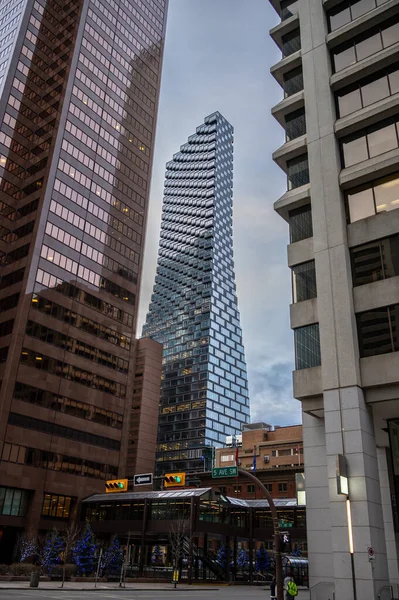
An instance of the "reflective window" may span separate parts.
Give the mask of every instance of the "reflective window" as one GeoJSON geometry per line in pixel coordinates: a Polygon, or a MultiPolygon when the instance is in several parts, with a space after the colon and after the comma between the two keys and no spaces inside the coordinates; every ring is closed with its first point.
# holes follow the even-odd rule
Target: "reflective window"
{"type": "Polygon", "coordinates": [[[299,370],[319,366],[321,363],[319,329],[319,324],[318,323],[307,326],[298,328],[294,330],[296,362],[296,369],[299,370]]]}
{"type": "Polygon", "coordinates": [[[47,372],[61,377],[101,391],[107,393],[124,398],[126,395],[126,386],[104,377],[95,374],[61,361],[26,348],[22,348],[20,363],[33,368],[47,371],[47,372]]]}
{"type": "MultiPolygon", "coordinates": [[[[26,516],[29,500],[29,492],[25,490],[16,488],[0,487],[0,515],[24,517],[26,516]]],[[[3,453],[8,451],[14,445],[6,444],[3,446],[8,448],[3,448],[3,453]]]]}
{"type": "Polygon", "coordinates": [[[354,85],[349,87],[338,93],[337,97],[338,109],[338,116],[343,117],[354,112],[399,92],[399,65],[396,64],[384,73],[379,72],[371,78],[367,78],[354,85]]]}
{"type": "Polygon", "coordinates": [[[68,336],[62,333],[30,320],[28,320],[25,333],[29,336],[34,337],[42,341],[64,349],[69,352],[76,354],[101,365],[124,373],[128,373],[128,361],[118,357],[110,353],[78,340],[74,337],[68,336]]]}
{"type": "Polygon", "coordinates": [[[306,184],[310,182],[309,175],[308,156],[305,154],[293,159],[287,161],[287,167],[288,189],[290,190],[301,186],[306,184]]]}
{"type": "Polygon", "coordinates": [[[317,297],[316,280],[315,261],[313,260],[308,262],[297,265],[292,268],[293,284],[293,302],[296,303],[317,297]]]}
{"type": "Polygon", "coordinates": [[[351,249],[352,270],[353,278],[353,285],[356,286],[365,284],[399,275],[399,236],[396,235],[356,247],[351,249]]]}
{"type": "Polygon", "coordinates": [[[399,137],[398,132],[399,122],[391,119],[362,130],[361,134],[356,134],[345,139],[341,144],[343,156],[343,167],[348,167],[379,155],[399,147],[399,137]]]}
{"type": "Polygon", "coordinates": [[[399,208],[399,177],[397,173],[395,175],[379,180],[370,185],[364,186],[347,193],[347,200],[349,215],[349,221],[352,222],[362,219],[380,212],[392,210],[399,208]]]}
{"type": "Polygon", "coordinates": [[[89,433],[89,432],[68,427],[51,422],[38,419],[24,415],[15,413],[9,413],[8,423],[17,427],[24,428],[59,437],[74,440],[78,442],[96,446],[116,451],[120,451],[120,442],[110,438],[89,433]]]}
{"type": "Polygon", "coordinates": [[[356,221],[370,216],[376,213],[375,209],[373,193],[373,189],[367,189],[356,192],[349,193],[347,197],[348,199],[349,214],[351,223],[356,221]]]}
{"type": "Polygon", "coordinates": [[[298,241],[312,237],[313,235],[312,218],[311,205],[305,205],[305,206],[295,209],[289,212],[290,241],[290,243],[294,243],[298,241]]]}
{"type": "MultiPolygon", "coordinates": [[[[116,466],[100,463],[74,456],[40,450],[36,448],[26,447],[21,445],[9,444],[4,444],[2,456],[2,460],[10,462],[19,462],[26,465],[55,471],[64,472],[80,476],[101,479],[111,479],[118,476],[118,470],[116,466]],[[19,458],[22,456],[22,460],[14,460],[13,454],[19,458]]],[[[20,511],[23,506],[23,513],[19,516],[25,516],[27,505],[27,499],[23,492],[20,505],[20,511]]],[[[2,506],[2,492],[0,487],[0,515],[2,506]]],[[[8,510],[10,510],[10,495],[7,504],[8,510]]]]}
{"type": "Polygon", "coordinates": [[[355,38],[350,42],[344,46],[339,48],[332,53],[335,73],[363,59],[376,53],[382,49],[390,46],[399,40],[399,22],[392,24],[386,24],[355,38]]]}
{"type": "Polygon", "coordinates": [[[78,401],[19,382],[15,383],[13,398],[56,411],[118,429],[122,429],[123,415],[97,407],[88,403],[78,401]]]}

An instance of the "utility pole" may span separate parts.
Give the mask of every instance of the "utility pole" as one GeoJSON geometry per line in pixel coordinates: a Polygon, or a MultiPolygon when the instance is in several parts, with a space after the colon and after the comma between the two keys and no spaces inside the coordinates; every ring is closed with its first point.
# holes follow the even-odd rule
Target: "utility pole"
{"type": "Polygon", "coordinates": [[[239,475],[246,477],[254,481],[263,492],[269,503],[269,506],[272,514],[274,535],[275,557],[276,578],[277,600],[283,600],[283,584],[282,569],[281,554],[280,529],[279,527],[277,511],[271,495],[262,482],[254,475],[248,471],[238,468],[239,475]]]}

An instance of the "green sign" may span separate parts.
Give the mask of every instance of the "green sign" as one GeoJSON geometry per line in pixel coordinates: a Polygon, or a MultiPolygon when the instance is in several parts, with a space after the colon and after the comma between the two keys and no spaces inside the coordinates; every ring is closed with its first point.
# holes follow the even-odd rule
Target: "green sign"
{"type": "Polygon", "coordinates": [[[283,520],[279,520],[279,527],[282,528],[291,528],[293,527],[293,523],[292,522],[288,522],[283,520]]]}
{"type": "Polygon", "coordinates": [[[212,471],[212,478],[234,477],[238,477],[238,467],[234,466],[233,467],[217,468],[213,468],[212,471]]]}

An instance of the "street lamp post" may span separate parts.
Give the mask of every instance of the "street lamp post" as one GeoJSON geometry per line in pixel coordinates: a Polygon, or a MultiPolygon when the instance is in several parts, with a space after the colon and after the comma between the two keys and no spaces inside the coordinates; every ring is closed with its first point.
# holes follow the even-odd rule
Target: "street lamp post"
{"type": "Polygon", "coordinates": [[[277,594],[277,600],[283,600],[283,588],[282,565],[281,559],[280,536],[280,531],[277,512],[276,508],[271,495],[262,482],[254,475],[248,471],[238,468],[238,473],[243,476],[248,478],[255,482],[261,490],[262,490],[268,501],[272,516],[273,522],[275,553],[276,582],[277,594]]]}

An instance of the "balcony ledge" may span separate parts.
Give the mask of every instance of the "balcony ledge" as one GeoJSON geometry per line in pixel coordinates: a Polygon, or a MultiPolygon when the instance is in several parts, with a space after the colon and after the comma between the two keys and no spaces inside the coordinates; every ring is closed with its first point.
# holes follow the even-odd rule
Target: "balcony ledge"
{"type": "Polygon", "coordinates": [[[278,199],[274,204],[274,210],[284,219],[288,222],[289,220],[289,211],[300,207],[310,203],[310,183],[299,187],[292,190],[289,190],[278,199]]]}
{"type": "Polygon", "coordinates": [[[293,31],[299,27],[299,13],[296,13],[291,17],[282,21],[276,26],[269,30],[270,35],[278,47],[282,50],[283,45],[282,38],[285,35],[293,31]]]}
{"type": "Polygon", "coordinates": [[[389,175],[398,171],[399,166],[399,149],[397,148],[380,155],[372,158],[342,170],[339,177],[339,181],[341,186],[344,190],[367,183],[375,179],[389,175]]]}
{"type": "Polygon", "coordinates": [[[283,87],[284,83],[283,75],[301,65],[302,60],[301,55],[301,49],[289,56],[284,58],[277,63],[271,67],[270,72],[277,82],[283,87]]]}
{"type": "Polygon", "coordinates": [[[299,137],[289,141],[284,144],[273,153],[272,157],[275,162],[279,165],[281,169],[287,172],[287,161],[297,157],[303,154],[307,151],[307,136],[306,134],[299,137]]]}
{"type": "Polygon", "coordinates": [[[271,109],[271,113],[274,118],[279,122],[282,127],[285,127],[285,116],[305,106],[304,95],[304,90],[302,90],[285,98],[271,109]]]}

